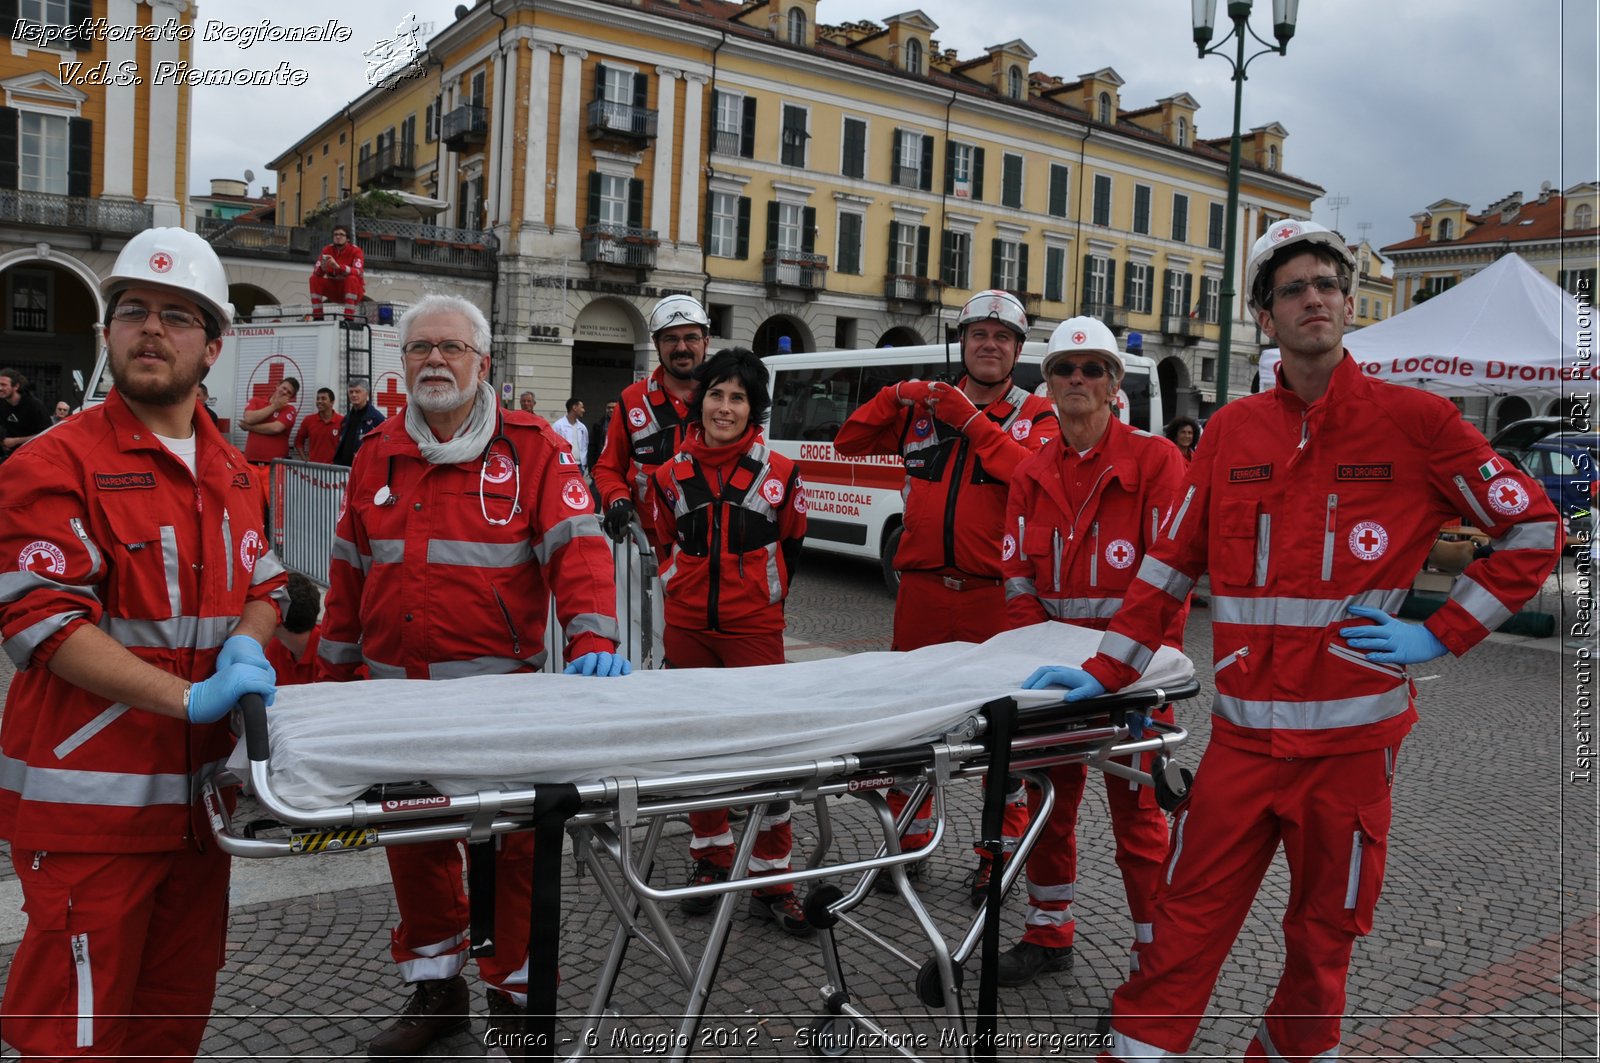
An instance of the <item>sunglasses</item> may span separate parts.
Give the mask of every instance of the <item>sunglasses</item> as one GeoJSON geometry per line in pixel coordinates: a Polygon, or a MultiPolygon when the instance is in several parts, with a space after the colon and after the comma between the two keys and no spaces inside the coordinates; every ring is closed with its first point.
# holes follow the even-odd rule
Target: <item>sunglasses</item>
{"type": "Polygon", "coordinates": [[[1050,369],[1050,375],[1069,379],[1075,372],[1080,373],[1087,380],[1098,380],[1108,375],[1109,371],[1104,364],[1096,360],[1083,363],[1076,363],[1061,361],[1053,363],[1050,369]]]}

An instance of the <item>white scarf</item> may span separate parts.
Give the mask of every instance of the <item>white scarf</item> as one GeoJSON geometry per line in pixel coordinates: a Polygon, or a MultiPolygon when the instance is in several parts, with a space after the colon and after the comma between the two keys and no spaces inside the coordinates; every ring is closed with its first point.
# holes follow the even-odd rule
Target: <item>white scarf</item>
{"type": "Polygon", "coordinates": [[[475,459],[484,451],[495,432],[498,401],[494,388],[485,381],[479,381],[472,411],[457,433],[448,441],[440,442],[429,427],[419,406],[413,402],[407,404],[404,424],[408,434],[416,443],[422,455],[429,463],[437,465],[454,464],[475,459]]]}

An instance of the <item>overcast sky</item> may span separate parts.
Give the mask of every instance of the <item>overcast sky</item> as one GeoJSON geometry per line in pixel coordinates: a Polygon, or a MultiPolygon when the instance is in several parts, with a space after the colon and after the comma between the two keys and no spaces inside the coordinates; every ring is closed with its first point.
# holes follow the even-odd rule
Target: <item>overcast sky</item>
{"type": "MultiPolygon", "coordinates": [[[[1285,170],[1323,186],[1329,194],[1313,206],[1316,221],[1335,223],[1334,197],[1349,200],[1336,211],[1338,225],[1353,241],[1365,233],[1378,246],[1412,236],[1411,214],[1444,197],[1461,200],[1478,209],[1514,190],[1533,197],[1546,180],[1559,189],[1600,178],[1597,150],[1597,46],[1600,6],[1589,0],[1305,0],[1287,56],[1264,55],[1249,66],[1242,111],[1244,129],[1277,120],[1286,128],[1285,170]]],[[[301,88],[195,87],[191,193],[209,191],[209,179],[256,172],[258,192],[268,161],[367,87],[364,51],[389,38],[408,13],[437,30],[453,19],[457,0],[370,0],[338,5],[308,0],[208,0],[200,5],[196,66],[274,68],[283,59],[309,73],[301,88]],[[268,20],[277,25],[319,24],[331,14],[352,31],[347,44],[253,45],[203,40],[206,22],[242,27],[268,20]]],[[[965,58],[980,56],[986,46],[1021,38],[1038,53],[1033,69],[1068,79],[1110,65],[1124,78],[1121,105],[1132,110],[1185,90],[1203,105],[1196,119],[1200,137],[1224,137],[1231,129],[1232,89],[1229,64],[1217,56],[1198,59],[1193,46],[1188,0],[922,0],[918,8],[940,27],[935,38],[965,58]]],[[[819,0],[818,17],[824,23],[874,19],[914,9],[906,0],[819,0]]],[[[1257,0],[1256,30],[1270,39],[1271,0],[1257,0]]]]}

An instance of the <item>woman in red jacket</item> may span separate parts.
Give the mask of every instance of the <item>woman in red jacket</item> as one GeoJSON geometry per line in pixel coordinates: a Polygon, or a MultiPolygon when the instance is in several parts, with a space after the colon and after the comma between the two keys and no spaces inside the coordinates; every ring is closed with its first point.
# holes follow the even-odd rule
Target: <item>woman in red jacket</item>
{"type": "MultiPolygon", "coordinates": [[[[697,384],[689,405],[690,429],[679,453],[653,473],[653,519],[662,555],[661,583],[665,597],[664,653],[669,667],[737,667],[783,663],[784,602],[805,531],[806,499],[792,461],[767,449],[759,427],[770,404],[767,369],[750,350],[736,348],[721,351],[695,371],[697,384]]],[[[691,813],[691,886],[727,881],[735,850],[726,810],[691,813]]],[[[787,872],[792,841],[788,802],[766,805],[748,870],[753,877],[787,872]]],[[[750,915],[774,922],[792,935],[812,932],[790,884],[752,893],[750,915]]],[[[693,896],[681,901],[682,910],[699,915],[714,908],[715,896],[693,896]]]]}

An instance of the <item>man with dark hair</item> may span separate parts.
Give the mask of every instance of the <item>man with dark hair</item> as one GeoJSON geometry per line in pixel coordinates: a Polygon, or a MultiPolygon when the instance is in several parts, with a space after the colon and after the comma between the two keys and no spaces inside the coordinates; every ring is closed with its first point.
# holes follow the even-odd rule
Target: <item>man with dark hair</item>
{"type": "Polygon", "coordinates": [[[568,443],[574,456],[582,468],[588,469],[589,435],[589,428],[581,419],[585,411],[584,403],[579,398],[574,397],[567,400],[565,416],[556,420],[552,426],[568,443]]]}
{"type": "Polygon", "coordinates": [[[9,455],[17,448],[49,427],[50,419],[37,399],[27,389],[27,378],[15,369],[0,369],[0,460],[9,455]]]}
{"type": "Polygon", "coordinates": [[[211,408],[209,389],[203,381],[198,384],[198,389],[201,407],[215,426],[221,427],[217,413],[211,408]]]}
{"type": "Polygon", "coordinates": [[[310,280],[310,290],[314,320],[323,321],[323,305],[326,300],[343,301],[345,320],[353,318],[356,308],[364,294],[364,257],[362,251],[350,241],[349,228],[342,224],[333,226],[332,242],[324,247],[320,253],[310,280]]]}
{"type": "Polygon", "coordinates": [[[323,387],[316,392],[315,409],[302,420],[295,436],[295,451],[306,461],[324,464],[332,464],[341,438],[341,427],[343,419],[334,409],[335,395],[331,388],[323,387]]]}
{"type": "Polygon", "coordinates": [[[289,572],[287,578],[288,606],[271,640],[265,648],[265,656],[276,672],[278,686],[300,685],[317,682],[318,662],[317,650],[320,636],[321,591],[311,579],[298,572],[289,572]]]}
{"type": "Polygon", "coordinates": [[[365,380],[353,380],[348,389],[349,406],[343,419],[333,463],[350,467],[366,435],[385,421],[384,413],[371,403],[369,388],[365,380]]]}
{"type": "Polygon", "coordinates": [[[299,382],[295,377],[284,376],[269,398],[251,398],[240,417],[240,425],[247,434],[245,449],[246,460],[255,465],[268,465],[274,460],[289,457],[291,434],[295,425],[297,411],[293,404],[298,396],[299,382]]]}
{"type": "Polygon", "coordinates": [[[595,463],[604,448],[608,430],[617,404],[616,400],[606,402],[602,416],[590,425],[588,452],[586,456],[586,465],[592,471],[595,463]]]}

